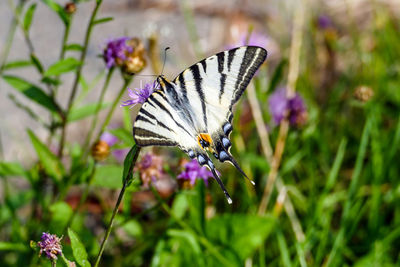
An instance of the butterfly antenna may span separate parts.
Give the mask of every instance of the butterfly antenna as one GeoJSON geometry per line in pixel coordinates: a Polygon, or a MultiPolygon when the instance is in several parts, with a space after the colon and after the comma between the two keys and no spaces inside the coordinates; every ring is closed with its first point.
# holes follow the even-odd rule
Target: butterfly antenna
{"type": "Polygon", "coordinates": [[[164,58],[161,74],[159,75],[163,75],[163,73],[166,61],[167,51],[168,49],[169,51],[170,47],[166,47],[164,51],[164,58]]]}

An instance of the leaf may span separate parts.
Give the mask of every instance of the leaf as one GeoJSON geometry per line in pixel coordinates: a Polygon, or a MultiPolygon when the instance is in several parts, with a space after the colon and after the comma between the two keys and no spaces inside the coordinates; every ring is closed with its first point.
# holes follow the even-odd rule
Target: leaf
{"type": "Polygon", "coordinates": [[[26,174],[25,170],[19,162],[0,162],[0,176],[25,176],[26,174]]]}
{"type": "Polygon", "coordinates": [[[95,19],[97,20],[93,21],[93,25],[105,23],[113,20],[113,17],[104,17],[106,18],[95,19]]]}
{"type": "Polygon", "coordinates": [[[140,223],[137,220],[131,219],[122,226],[122,227],[127,233],[133,237],[138,237],[142,235],[143,234],[143,230],[140,223]]]}
{"type": "Polygon", "coordinates": [[[15,60],[17,61],[8,62],[8,63],[4,65],[3,70],[13,69],[17,68],[21,68],[25,67],[32,66],[32,62],[31,61],[23,60],[15,60]]]}
{"type": "MultiPolygon", "coordinates": [[[[87,117],[91,115],[95,114],[98,104],[99,103],[93,103],[77,108],[74,107],[72,108],[68,117],[68,122],[77,121],[87,117]]],[[[112,104],[110,103],[103,103],[100,108],[100,110],[110,106],[112,104]]]]}
{"type": "Polygon", "coordinates": [[[3,79],[9,84],[16,89],[22,93],[27,97],[41,105],[49,110],[53,111],[57,111],[58,109],[57,105],[54,103],[53,99],[49,96],[40,88],[21,78],[15,76],[7,75],[3,75],[3,79]]]}
{"type": "Polygon", "coordinates": [[[112,189],[120,189],[122,186],[120,177],[122,172],[122,167],[118,165],[101,165],[97,167],[97,168],[94,179],[93,184],[95,186],[112,189]]]}
{"type": "Polygon", "coordinates": [[[72,229],[68,228],[68,235],[71,241],[71,245],[74,257],[76,261],[80,266],[85,267],[89,267],[91,266],[88,260],[88,256],[85,248],[81,242],[78,236],[72,229]]]}
{"type": "Polygon", "coordinates": [[[33,4],[31,4],[27,11],[26,11],[23,23],[23,27],[26,32],[28,32],[31,25],[32,20],[36,7],[37,4],[35,3],[33,4]]]}
{"type": "Polygon", "coordinates": [[[180,219],[182,219],[186,212],[189,206],[188,200],[186,194],[180,193],[175,197],[175,198],[171,208],[172,212],[173,213],[175,218],[180,219]]]}
{"type": "Polygon", "coordinates": [[[83,49],[83,48],[80,44],[72,43],[74,44],[69,44],[64,47],[64,48],[66,51],[69,50],[82,51],[83,49]]]}
{"type": "Polygon", "coordinates": [[[53,177],[56,181],[60,181],[64,173],[64,169],[63,166],[57,157],[48,149],[46,145],[41,142],[31,130],[27,130],[30,137],[31,141],[42,164],[44,169],[45,169],[46,173],[53,177]]]}
{"type": "Polygon", "coordinates": [[[129,131],[125,129],[120,128],[118,129],[113,129],[107,130],[114,135],[120,140],[122,140],[125,144],[129,146],[133,146],[135,144],[134,141],[131,131],[129,131]]]}
{"type": "Polygon", "coordinates": [[[137,159],[140,152],[140,148],[138,146],[134,145],[130,150],[125,158],[124,162],[123,179],[123,184],[128,183],[128,184],[132,181],[133,177],[133,169],[137,159]]]}
{"type": "Polygon", "coordinates": [[[55,0],[42,0],[47,6],[58,14],[60,18],[66,26],[67,25],[68,25],[70,21],[68,14],[67,14],[62,6],[54,1],[55,0]]]}
{"type": "Polygon", "coordinates": [[[51,224],[51,232],[57,232],[57,230],[64,229],[64,228],[67,224],[73,212],[71,207],[66,203],[61,201],[58,202],[54,203],[49,207],[49,209],[52,213],[51,224]]]}
{"type": "Polygon", "coordinates": [[[19,252],[27,251],[28,249],[28,248],[25,244],[19,243],[4,242],[0,242],[0,251],[21,251],[19,252]]]}
{"type": "Polygon", "coordinates": [[[284,69],[288,63],[288,60],[286,59],[282,59],[278,66],[276,68],[273,74],[269,85],[268,92],[270,92],[271,93],[276,87],[279,83],[283,76],[284,69]]]}
{"type": "Polygon", "coordinates": [[[226,249],[234,251],[237,256],[243,261],[254,254],[257,248],[259,248],[274,228],[275,220],[273,217],[239,214],[226,214],[224,215],[215,217],[208,222],[206,229],[208,238],[214,241],[213,243],[222,244],[226,249]]]}
{"type": "Polygon", "coordinates": [[[43,73],[44,69],[43,66],[39,60],[36,56],[37,55],[31,54],[30,57],[31,61],[36,68],[40,73],[43,73]]]}
{"type": "Polygon", "coordinates": [[[53,76],[59,75],[63,73],[71,71],[76,69],[81,63],[80,61],[74,58],[70,57],[70,58],[63,59],[57,62],[50,66],[44,74],[46,76],[53,76]]]}

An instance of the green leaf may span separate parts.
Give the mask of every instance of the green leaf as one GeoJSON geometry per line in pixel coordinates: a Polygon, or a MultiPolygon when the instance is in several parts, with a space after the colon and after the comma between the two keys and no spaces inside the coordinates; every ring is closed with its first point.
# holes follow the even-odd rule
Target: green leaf
{"type": "Polygon", "coordinates": [[[93,25],[105,23],[113,20],[113,17],[104,17],[106,18],[95,19],[97,20],[93,21],[93,25]]]}
{"type": "Polygon", "coordinates": [[[288,60],[286,59],[282,59],[278,66],[276,68],[273,74],[269,85],[268,92],[270,93],[274,90],[281,80],[283,76],[284,72],[284,69],[288,63],[288,60]]]}
{"type": "Polygon", "coordinates": [[[18,251],[23,252],[21,251],[26,251],[28,250],[28,246],[24,244],[20,243],[2,242],[0,242],[0,251],[18,251]]]}
{"type": "Polygon", "coordinates": [[[132,180],[133,178],[133,169],[139,154],[140,150],[140,149],[138,146],[134,145],[130,150],[125,158],[124,162],[123,179],[123,184],[125,184],[127,180],[128,185],[132,180]]]}
{"type": "Polygon", "coordinates": [[[63,59],[57,62],[50,66],[44,74],[46,76],[53,76],[59,75],[63,73],[71,71],[76,69],[81,63],[80,61],[74,58],[70,57],[70,58],[63,59]]]}
{"type": "Polygon", "coordinates": [[[122,226],[122,227],[127,233],[133,237],[138,237],[142,235],[143,234],[143,230],[140,223],[137,220],[131,219],[122,226]]]}
{"type": "Polygon", "coordinates": [[[49,208],[52,214],[51,222],[50,224],[51,232],[55,233],[60,230],[64,228],[67,224],[69,220],[69,219],[73,212],[71,207],[66,203],[61,201],[60,201],[51,205],[49,208]]]}
{"type": "Polygon", "coordinates": [[[31,25],[32,20],[36,7],[37,4],[35,3],[33,4],[31,4],[27,11],[26,11],[23,23],[23,27],[26,32],[28,32],[31,25]]]}
{"type": "Polygon", "coordinates": [[[206,228],[208,238],[214,241],[214,243],[221,244],[225,249],[233,251],[243,261],[254,254],[257,249],[261,246],[274,228],[275,220],[273,217],[263,216],[257,216],[252,214],[248,215],[242,214],[227,214],[215,217],[208,222],[206,228]]]}
{"type": "Polygon", "coordinates": [[[78,236],[72,229],[68,228],[68,235],[71,241],[71,245],[74,257],[76,261],[80,266],[85,267],[89,267],[91,266],[88,260],[88,256],[85,248],[81,242],[78,236]]]}
{"type": "MultiPolygon", "coordinates": [[[[81,107],[76,108],[74,107],[72,108],[68,117],[68,122],[77,121],[87,117],[96,113],[96,111],[98,103],[92,103],[81,107]]],[[[103,103],[100,108],[100,110],[101,110],[111,105],[111,103],[103,103]]]]}
{"type": "Polygon", "coordinates": [[[74,44],[70,44],[66,45],[64,49],[67,51],[68,50],[82,51],[83,49],[83,48],[80,44],[72,43],[74,44]]]}
{"type": "Polygon", "coordinates": [[[47,6],[58,14],[60,18],[66,26],[67,25],[68,25],[70,21],[68,14],[65,12],[64,7],[57,3],[53,0],[42,0],[47,6]]]}
{"type": "Polygon", "coordinates": [[[125,144],[129,146],[133,146],[135,143],[132,134],[132,132],[125,129],[120,128],[118,129],[113,129],[107,130],[114,135],[120,140],[122,140],[125,144]]]}
{"type": "Polygon", "coordinates": [[[122,171],[122,167],[118,165],[99,165],[96,170],[93,182],[93,185],[105,188],[114,189],[120,189],[122,186],[121,179],[120,179],[122,171]]]}
{"type": "Polygon", "coordinates": [[[41,142],[31,130],[27,130],[30,137],[31,141],[42,164],[45,171],[57,181],[60,181],[64,173],[64,169],[63,166],[57,157],[50,151],[46,145],[41,142]]]}
{"type": "Polygon", "coordinates": [[[26,174],[25,170],[19,162],[0,162],[0,176],[25,176],[26,174]]]}
{"type": "Polygon", "coordinates": [[[43,66],[39,60],[36,56],[37,55],[31,54],[30,57],[31,61],[36,68],[41,74],[42,72],[43,74],[44,70],[43,66]]]}
{"type": "Polygon", "coordinates": [[[5,70],[19,68],[27,67],[32,66],[32,62],[31,61],[23,60],[15,60],[17,61],[8,62],[8,63],[4,65],[3,70],[5,70]]]}
{"type": "Polygon", "coordinates": [[[173,213],[175,218],[180,219],[182,219],[188,209],[189,205],[188,200],[186,194],[182,193],[179,193],[175,198],[172,207],[172,213],[173,213]]]}
{"type": "Polygon", "coordinates": [[[53,99],[49,96],[40,88],[21,78],[14,76],[8,75],[4,75],[3,78],[6,82],[32,100],[36,102],[49,110],[53,111],[57,111],[58,109],[57,105],[54,103],[53,99]]]}

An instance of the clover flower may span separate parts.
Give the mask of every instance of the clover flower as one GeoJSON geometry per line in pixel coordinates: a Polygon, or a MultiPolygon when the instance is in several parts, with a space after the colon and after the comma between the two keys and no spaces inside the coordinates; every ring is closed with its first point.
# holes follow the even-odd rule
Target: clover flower
{"type": "Polygon", "coordinates": [[[145,67],[146,63],[144,56],[145,50],[143,43],[137,38],[122,37],[120,38],[114,39],[107,42],[106,47],[103,52],[103,58],[106,63],[107,68],[116,67],[120,67],[123,72],[130,74],[138,73],[145,67]]]}
{"type": "Polygon", "coordinates": [[[124,100],[120,107],[126,106],[130,106],[131,104],[133,108],[136,104],[143,104],[152,93],[154,92],[155,88],[155,84],[146,83],[143,88],[136,88],[132,90],[128,88],[130,100],[125,101],[124,100]]]}
{"type": "Polygon", "coordinates": [[[45,253],[46,257],[50,259],[55,260],[57,259],[57,256],[62,254],[62,247],[60,243],[60,242],[62,238],[63,237],[59,238],[55,235],[52,235],[48,233],[44,232],[43,232],[41,237],[41,241],[37,243],[40,248],[39,256],[43,253],[45,253]]]}
{"type": "Polygon", "coordinates": [[[137,163],[137,167],[134,168],[140,173],[140,177],[144,185],[144,186],[148,186],[150,182],[154,182],[155,181],[163,175],[163,161],[161,157],[156,155],[152,153],[146,153],[142,158],[140,162],[137,163]]]}
{"type": "Polygon", "coordinates": [[[194,159],[189,162],[187,162],[184,166],[184,170],[179,174],[177,178],[180,179],[189,180],[191,185],[194,185],[197,179],[203,179],[206,185],[208,184],[208,178],[213,177],[213,176],[212,172],[207,169],[206,167],[202,166],[201,167],[197,161],[197,160],[194,159]]]}
{"type": "Polygon", "coordinates": [[[299,126],[304,124],[307,118],[307,113],[305,104],[303,99],[297,92],[294,97],[289,100],[286,95],[286,91],[283,87],[275,91],[269,98],[268,100],[270,112],[276,124],[279,125],[283,119],[287,116],[291,125],[294,126],[299,126]]]}

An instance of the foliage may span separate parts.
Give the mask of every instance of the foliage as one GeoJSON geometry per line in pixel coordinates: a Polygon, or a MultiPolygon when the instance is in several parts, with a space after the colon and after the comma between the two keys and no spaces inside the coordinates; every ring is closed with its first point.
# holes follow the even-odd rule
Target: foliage
{"type": "MultiPolygon", "coordinates": [[[[302,32],[303,44],[299,58],[301,67],[295,87],[297,92],[304,97],[308,116],[299,124],[290,126],[287,137],[282,139],[280,127],[272,122],[267,105],[269,96],[278,88],[288,84],[287,76],[293,60],[290,55],[289,32],[285,38],[276,37],[282,52],[280,58],[263,66],[253,81],[257,103],[261,104],[261,121],[270,121],[267,125],[258,125],[250,93],[236,106],[232,136],[233,154],[248,175],[254,179],[256,185],[252,186],[230,166],[219,165],[234,204],[228,205],[218,185],[212,180],[207,187],[201,179],[192,187],[180,180],[175,180],[182,168],[179,159],[187,157],[174,148],[155,149],[153,153],[161,155],[163,162],[156,171],[162,179],[147,184],[139,179],[145,171],[136,163],[140,149],[135,146],[132,136],[132,116],[124,109],[123,126],[109,128],[115,108],[121,104],[121,96],[132,80],[132,76],[121,69],[122,88],[114,94],[113,102],[104,102],[104,96],[116,69],[104,67],[92,82],[82,73],[93,28],[100,28],[115,18],[97,16],[102,0],[88,1],[94,6],[82,43],[72,43],[68,38],[74,16],[54,0],[44,0],[31,3],[22,0],[10,8],[17,26],[10,30],[10,49],[15,31],[22,31],[30,53],[26,59],[7,61],[7,50],[0,62],[0,78],[13,89],[10,98],[21,110],[39,122],[48,135],[43,140],[35,129],[26,129],[37,158],[34,163],[0,160],[1,197],[0,206],[0,256],[3,266],[50,266],[50,259],[40,257],[35,242],[47,231],[62,237],[63,254],[57,265],[97,266],[103,248],[102,266],[242,266],[337,266],[400,266],[400,216],[400,111],[400,50],[399,19],[382,5],[372,16],[372,22],[359,31],[351,26],[319,25],[311,15],[302,32]],[[45,5],[60,18],[64,29],[60,57],[47,68],[42,62],[45,55],[37,55],[30,36],[35,26],[35,12],[40,5],[45,5]],[[259,210],[268,178],[274,167],[264,151],[266,145],[261,140],[259,127],[268,127],[267,136],[274,150],[283,141],[284,151],[265,213],[259,210]],[[67,128],[70,123],[87,119],[92,126],[80,144],[69,142],[67,128]],[[60,103],[59,90],[71,73],[74,78],[66,104],[60,103]],[[85,103],[85,99],[99,81],[103,83],[98,102],[85,103]],[[98,141],[105,132],[112,133],[119,141],[105,148],[98,141]],[[38,72],[39,80],[30,81],[15,72],[23,68],[38,72]],[[48,113],[46,119],[38,115],[35,105],[48,113]],[[122,187],[122,192],[113,213],[116,195],[122,187]],[[160,185],[166,181],[174,185],[167,190],[160,185]],[[124,162],[116,153],[128,153],[124,162]],[[91,156],[104,153],[105,161],[91,156]],[[100,110],[107,113],[105,120],[99,117],[100,110]],[[101,244],[107,225],[106,243],[101,244]]],[[[184,4],[184,18],[194,50],[198,55],[203,53],[199,44],[193,16],[197,13],[184,4]]],[[[159,54],[148,48],[149,58],[160,62],[159,54]]],[[[81,1],[74,1],[78,8],[81,1]]]]}

